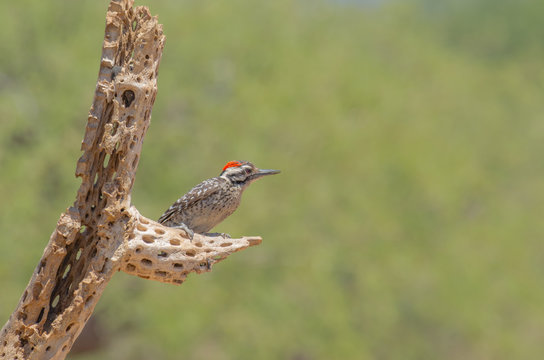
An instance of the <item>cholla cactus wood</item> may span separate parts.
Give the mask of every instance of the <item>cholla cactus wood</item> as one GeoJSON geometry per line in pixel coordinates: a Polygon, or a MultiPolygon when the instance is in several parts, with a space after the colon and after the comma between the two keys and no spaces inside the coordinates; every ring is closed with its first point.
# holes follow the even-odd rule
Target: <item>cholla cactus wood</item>
{"type": "Polygon", "coordinates": [[[183,230],[168,228],[139,214],[129,201],[145,133],[148,127],[157,90],[157,74],[165,38],[161,26],[145,7],[133,7],[133,0],[112,0],[107,11],[105,36],[96,91],[82,144],[83,154],[77,163],[76,174],[82,181],[75,203],[62,214],[37,267],[15,310],[0,332],[0,359],[63,359],[88,320],[106,285],[115,272],[122,271],[145,278],[176,284],[182,283],[189,272],[211,271],[211,265],[232,253],[261,242],[260,237],[246,237],[239,239],[226,239],[222,237],[208,237],[197,234],[191,241],[183,230]]]}

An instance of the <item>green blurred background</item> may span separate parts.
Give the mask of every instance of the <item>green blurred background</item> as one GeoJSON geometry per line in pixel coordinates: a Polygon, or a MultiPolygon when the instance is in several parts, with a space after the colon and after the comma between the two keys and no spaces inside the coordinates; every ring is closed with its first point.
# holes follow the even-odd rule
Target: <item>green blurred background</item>
{"type": "MultiPolygon", "coordinates": [[[[247,159],[264,168],[280,168],[283,174],[257,182],[247,191],[239,211],[215,229],[233,235],[263,235],[263,244],[234,255],[216,266],[211,274],[193,275],[180,287],[146,281],[120,273],[113,278],[97,307],[92,325],[98,334],[91,352],[69,355],[73,359],[541,359],[544,353],[544,223],[541,218],[544,210],[544,100],[542,1],[458,0],[429,1],[284,0],[268,1],[150,0],[145,3],[163,24],[167,39],[160,69],[159,90],[145,141],[132,202],[148,217],[157,218],[171,203],[200,180],[217,175],[226,160],[247,159]]],[[[96,81],[107,1],[19,0],[0,4],[0,280],[0,319],[3,324],[17,304],[61,212],[73,202],[80,181],[73,174],[96,81]]]]}

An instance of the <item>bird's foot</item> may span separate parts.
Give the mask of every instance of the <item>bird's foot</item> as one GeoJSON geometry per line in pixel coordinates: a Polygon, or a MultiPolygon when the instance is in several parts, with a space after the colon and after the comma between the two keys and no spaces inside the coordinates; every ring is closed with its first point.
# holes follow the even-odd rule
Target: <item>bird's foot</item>
{"type": "Polygon", "coordinates": [[[194,231],[189,228],[186,224],[182,223],[176,226],[173,226],[173,228],[184,230],[190,241],[192,241],[194,236],[194,231]]]}
{"type": "Polygon", "coordinates": [[[206,233],[203,235],[213,237],[217,237],[219,236],[225,238],[229,238],[230,240],[231,236],[229,234],[225,233],[206,233]]]}

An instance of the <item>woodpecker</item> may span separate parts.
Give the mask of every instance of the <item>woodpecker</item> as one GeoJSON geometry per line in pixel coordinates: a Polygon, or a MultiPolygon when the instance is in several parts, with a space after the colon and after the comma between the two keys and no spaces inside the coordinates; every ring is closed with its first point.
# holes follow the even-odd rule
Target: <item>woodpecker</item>
{"type": "Polygon", "coordinates": [[[233,213],[239,206],[243,192],[254,181],[262,177],[279,173],[279,170],[263,169],[258,168],[248,161],[229,161],[223,168],[219,176],[205,180],[193,188],[170,206],[157,221],[165,226],[183,229],[188,235],[192,239],[195,232],[201,234],[206,233],[233,213]]]}

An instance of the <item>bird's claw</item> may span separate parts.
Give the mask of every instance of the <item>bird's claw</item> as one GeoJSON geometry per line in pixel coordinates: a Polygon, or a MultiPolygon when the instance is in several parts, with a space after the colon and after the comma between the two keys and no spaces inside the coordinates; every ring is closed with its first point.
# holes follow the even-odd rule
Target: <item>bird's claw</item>
{"type": "Polygon", "coordinates": [[[184,231],[188,237],[190,241],[192,241],[194,236],[194,231],[189,228],[188,226],[183,223],[180,223],[182,224],[173,227],[173,228],[180,229],[184,231]]]}
{"type": "Polygon", "coordinates": [[[221,236],[221,237],[230,239],[232,237],[229,234],[225,233],[205,233],[204,235],[212,237],[216,237],[221,236]]]}

